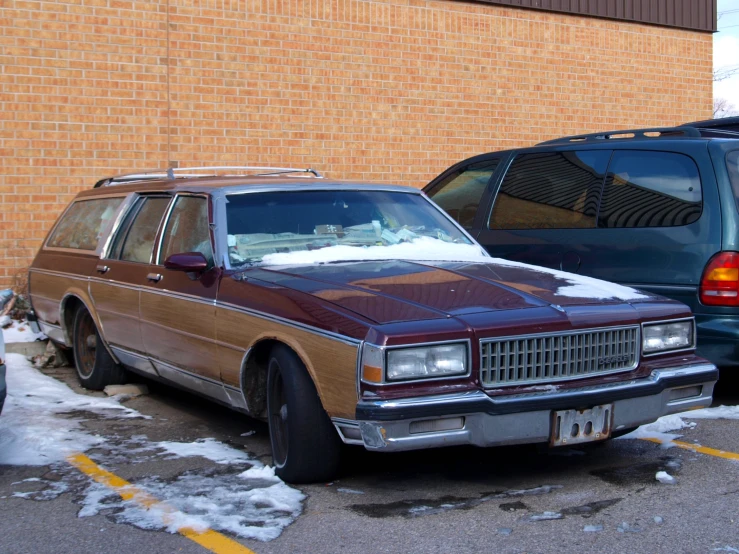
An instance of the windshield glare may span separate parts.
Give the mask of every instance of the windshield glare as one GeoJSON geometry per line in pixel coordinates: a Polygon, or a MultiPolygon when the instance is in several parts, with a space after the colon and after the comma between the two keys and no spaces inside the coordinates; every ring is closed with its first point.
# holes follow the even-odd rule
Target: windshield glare
{"type": "MultiPolygon", "coordinates": [[[[355,260],[357,251],[346,247],[365,248],[377,257],[377,247],[388,247],[387,258],[395,258],[399,249],[390,247],[412,243],[447,245],[471,245],[470,241],[432,204],[419,195],[398,192],[342,190],[325,191],[295,191],[234,194],[227,196],[227,223],[229,259],[232,266],[260,263],[270,263],[270,255],[300,252],[310,252],[339,247],[334,253],[353,253],[349,257],[355,260]]],[[[299,260],[311,262],[310,257],[302,253],[299,260]]]]}

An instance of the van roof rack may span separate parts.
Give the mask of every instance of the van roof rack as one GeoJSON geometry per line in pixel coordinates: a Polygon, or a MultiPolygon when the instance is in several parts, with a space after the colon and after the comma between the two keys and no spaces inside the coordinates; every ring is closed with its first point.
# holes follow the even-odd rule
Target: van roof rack
{"type": "Polygon", "coordinates": [[[682,126],[680,127],[668,127],[637,129],[632,129],[576,135],[559,138],[542,142],[538,144],[540,145],[567,143],[588,142],[610,140],[644,138],[665,138],[688,137],[702,137],[699,130],[691,126],[682,126]]]}
{"type": "MultiPolygon", "coordinates": [[[[317,178],[324,178],[319,172],[311,168],[302,169],[298,168],[265,167],[261,166],[205,166],[201,167],[171,168],[163,169],[143,170],[131,173],[117,175],[97,181],[93,188],[150,180],[167,179],[173,180],[179,178],[215,176],[215,172],[226,171],[250,172],[256,170],[255,176],[277,176],[295,173],[305,173],[317,178]],[[214,172],[209,174],[195,173],[183,173],[181,172],[207,171],[214,172]]],[[[225,175],[236,175],[235,173],[225,175]]]]}

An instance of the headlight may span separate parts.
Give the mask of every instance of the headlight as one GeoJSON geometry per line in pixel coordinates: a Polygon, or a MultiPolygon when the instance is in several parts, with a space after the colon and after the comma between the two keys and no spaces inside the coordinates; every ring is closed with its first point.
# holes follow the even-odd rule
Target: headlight
{"type": "Polygon", "coordinates": [[[466,344],[450,344],[444,345],[412,348],[392,349],[387,352],[386,377],[388,381],[397,381],[411,379],[442,377],[458,375],[465,375],[467,371],[467,349],[466,344]]]}
{"type": "Polygon", "coordinates": [[[694,347],[694,322],[691,320],[672,323],[664,323],[645,325],[643,327],[643,352],[647,354],[682,349],[690,348],[694,347]]]}

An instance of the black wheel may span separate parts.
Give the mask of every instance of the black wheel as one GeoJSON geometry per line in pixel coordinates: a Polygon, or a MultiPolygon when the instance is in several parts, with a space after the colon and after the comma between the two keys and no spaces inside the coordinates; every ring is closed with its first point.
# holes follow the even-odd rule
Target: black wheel
{"type": "Polygon", "coordinates": [[[93,319],[88,311],[84,308],[80,308],[75,315],[73,330],[73,347],[76,372],[80,383],[83,387],[94,390],[102,390],[105,386],[113,384],[121,384],[125,382],[125,370],[115,362],[103,344],[93,319]]]}
{"type": "Polygon", "coordinates": [[[268,367],[267,390],[268,419],[275,471],[280,478],[289,483],[306,483],[332,480],[338,469],[342,444],[338,434],[323,407],[312,380],[303,364],[295,354],[284,346],[276,346],[272,351],[268,367]]]}

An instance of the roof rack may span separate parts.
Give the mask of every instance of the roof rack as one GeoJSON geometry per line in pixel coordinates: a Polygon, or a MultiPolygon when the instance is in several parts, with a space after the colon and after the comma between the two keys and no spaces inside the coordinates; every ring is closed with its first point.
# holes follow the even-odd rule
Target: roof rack
{"type": "Polygon", "coordinates": [[[607,132],[593,133],[563,137],[539,143],[541,145],[564,143],[586,142],[623,139],[648,138],[702,137],[701,133],[695,128],[688,126],[680,127],[653,128],[621,130],[607,132]]]}
{"type": "Polygon", "coordinates": [[[172,168],[163,169],[143,170],[132,173],[122,174],[100,180],[92,188],[96,188],[118,184],[125,184],[134,182],[150,180],[167,179],[171,180],[179,178],[215,176],[215,172],[209,175],[203,174],[181,174],[181,172],[206,171],[257,171],[256,176],[276,176],[294,173],[308,173],[317,178],[324,178],[319,172],[311,168],[304,169],[296,168],[264,167],[260,166],[206,166],[202,167],[172,168]]]}
{"type": "Polygon", "coordinates": [[[693,127],[703,129],[722,130],[726,131],[739,132],[739,116],[735,116],[733,117],[728,117],[692,122],[681,125],[681,127],[693,127]]]}

